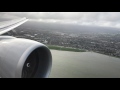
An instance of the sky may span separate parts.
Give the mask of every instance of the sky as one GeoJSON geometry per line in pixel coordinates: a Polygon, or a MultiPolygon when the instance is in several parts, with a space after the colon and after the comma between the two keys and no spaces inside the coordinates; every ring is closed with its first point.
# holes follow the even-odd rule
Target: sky
{"type": "Polygon", "coordinates": [[[120,12],[0,12],[0,19],[4,18],[11,19],[15,19],[21,17],[26,17],[31,20],[36,20],[42,22],[50,22],[55,23],[60,22],[58,23],[63,23],[68,24],[66,23],[77,24],[83,25],[98,26],[113,27],[115,27],[120,28],[120,12]]]}

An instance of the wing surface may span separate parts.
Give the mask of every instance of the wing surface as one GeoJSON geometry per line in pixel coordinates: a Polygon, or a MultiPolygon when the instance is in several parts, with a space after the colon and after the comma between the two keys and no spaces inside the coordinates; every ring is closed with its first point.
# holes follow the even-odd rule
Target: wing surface
{"type": "Polygon", "coordinates": [[[21,18],[19,19],[18,19],[7,21],[0,22],[0,35],[1,35],[19,26],[29,20],[25,18],[21,18]]]}

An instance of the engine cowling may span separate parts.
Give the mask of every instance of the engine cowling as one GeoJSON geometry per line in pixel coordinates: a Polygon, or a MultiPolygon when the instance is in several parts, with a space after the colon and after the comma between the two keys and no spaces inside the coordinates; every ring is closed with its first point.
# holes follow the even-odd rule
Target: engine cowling
{"type": "Polygon", "coordinates": [[[49,75],[51,70],[52,64],[52,56],[50,51],[44,44],[31,40],[19,38],[17,38],[9,36],[0,36],[0,77],[5,78],[47,78],[49,75]]]}

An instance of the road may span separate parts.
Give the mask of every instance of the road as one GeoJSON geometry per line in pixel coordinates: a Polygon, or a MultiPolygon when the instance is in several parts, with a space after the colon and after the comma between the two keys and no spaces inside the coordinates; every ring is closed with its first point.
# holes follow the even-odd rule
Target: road
{"type": "Polygon", "coordinates": [[[101,54],[90,52],[75,52],[63,51],[51,50],[53,58],[53,64],[51,73],[49,78],[120,78],[120,59],[101,54]]]}

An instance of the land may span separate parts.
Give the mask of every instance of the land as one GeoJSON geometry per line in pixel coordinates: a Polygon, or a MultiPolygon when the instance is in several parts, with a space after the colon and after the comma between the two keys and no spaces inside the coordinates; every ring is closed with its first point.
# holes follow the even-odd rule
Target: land
{"type": "Polygon", "coordinates": [[[79,52],[85,52],[85,50],[75,49],[76,48],[71,48],[60,46],[48,45],[47,45],[49,49],[57,50],[66,51],[79,52]]]}
{"type": "Polygon", "coordinates": [[[110,28],[92,27],[76,25],[66,25],[51,23],[33,22],[29,22],[25,24],[24,24],[16,29],[5,34],[3,35],[9,35],[14,36],[20,38],[25,38],[38,41],[39,42],[46,44],[51,49],[64,50],[71,51],[82,52],[84,51],[95,52],[99,53],[116,57],[120,58],[120,30],[117,28],[110,28]]]}

